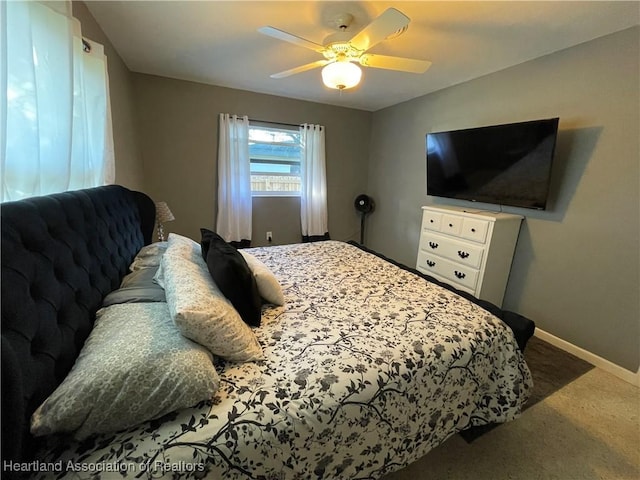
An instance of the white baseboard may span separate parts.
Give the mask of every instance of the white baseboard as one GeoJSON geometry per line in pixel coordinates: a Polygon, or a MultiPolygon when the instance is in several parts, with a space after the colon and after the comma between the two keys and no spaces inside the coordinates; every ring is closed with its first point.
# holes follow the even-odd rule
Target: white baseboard
{"type": "Polygon", "coordinates": [[[542,340],[575,356],[623,380],[636,386],[640,387],[640,370],[633,372],[611,362],[599,356],[570,343],[564,340],[536,327],[534,335],[542,340]]]}

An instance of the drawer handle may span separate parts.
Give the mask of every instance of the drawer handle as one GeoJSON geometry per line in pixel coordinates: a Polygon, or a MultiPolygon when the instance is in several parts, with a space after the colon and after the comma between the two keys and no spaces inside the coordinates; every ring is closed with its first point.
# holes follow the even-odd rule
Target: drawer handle
{"type": "Polygon", "coordinates": [[[466,252],[462,251],[458,251],[458,255],[463,259],[464,259],[468,258],[470,254],[466,252]]]}
{"type": "Polygon", "coordinates": [[[432,242],[430,240],[429,245],[432,249],[437,249],[439,245],[438,243],[432,242]]]}
{"type": "Polygon", "coordinates": [[[426,262],[429,267],[434,267],[436,264],[436,262],[429,260],[426,261],[426,262]]]}
{"type": "Polygon", "coordinates": [[[453,224],[451,223],[449,223],[449,227],[453,227],[453,224]]]}
{"type": "Polygon", "coordinates": [[[454,271],[455,276],[459,279],[462,279],[466,277],[466,274],[462,272],[460,272],[456,270],[457,271],[454,271]]]}
{"type": "Polygon", "coordinates": [[[434,223],[434,220],[432,219],[430,219],[430,223],[434,223]]]}
{"type": "Polygon", "coordinates": [[[475,228],[471,228],[471,232],[475,233],[476,231],[476,229],[475,228]]]}

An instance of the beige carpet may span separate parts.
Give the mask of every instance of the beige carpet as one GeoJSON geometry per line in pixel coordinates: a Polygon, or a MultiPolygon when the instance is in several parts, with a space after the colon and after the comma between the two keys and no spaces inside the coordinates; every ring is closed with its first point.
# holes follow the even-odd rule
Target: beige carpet
{"type": "Polygon", "coordinates": [[[536,383],[531,400],[520,418],[491,430],[468,443],[459,435],[455,435],[415,463],[402,470],[386,476],[383,480],[531,480],[640,480],[640,390],[614,376],[592,366],[534,337],[527,348],[526,357],[536,383]]]}

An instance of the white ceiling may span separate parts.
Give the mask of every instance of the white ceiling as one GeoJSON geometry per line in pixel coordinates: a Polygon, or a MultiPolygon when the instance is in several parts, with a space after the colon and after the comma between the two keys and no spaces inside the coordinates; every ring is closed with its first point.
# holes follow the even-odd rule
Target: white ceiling
{"type": "Polygon", "coordinates": [[[315,1],[87,1],[87,6],[130,70],[138,72],[373,111],[392,105],[633,26],[640,24],[640,2],[598,1],[569,2],[565,1],[440,2],[424,1],[405,2],[315,1]],[[396,38],[382,42],[371,49],[370,53],[425,59],[432,62],[431,68],[421,75],[363,67],[363,78],[359,86],[341,93],[323,86],[319,68],[282,79],[272,79],[269,75],[320,59],[321,55],[313,51],[260,34],[257,28],[269,25],[317,43],[336,30],[330,24],[338,13],[350,13],[356,18],[350,28],[354,33],[390,7],[397,8],[411,19],[408,31],[396,38]]]}

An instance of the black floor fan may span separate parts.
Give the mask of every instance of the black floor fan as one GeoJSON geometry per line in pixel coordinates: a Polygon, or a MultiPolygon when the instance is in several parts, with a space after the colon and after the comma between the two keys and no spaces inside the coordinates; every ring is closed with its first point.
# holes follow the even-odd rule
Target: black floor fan
{"type": "Polygon", "coordinates": [[[357,211],[360,212],[361,216],[360,240],[360,244],[364,245],[364,238],[365,218],[367,214],[371,213],[374,209],[374,202],[372,198],[365,194],[361,194],[356,197],[354,204],[357,211]]]}

